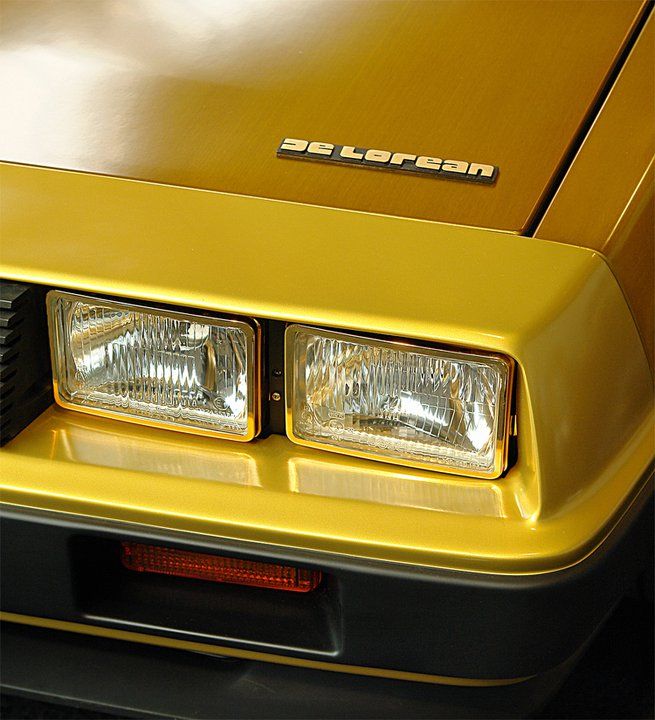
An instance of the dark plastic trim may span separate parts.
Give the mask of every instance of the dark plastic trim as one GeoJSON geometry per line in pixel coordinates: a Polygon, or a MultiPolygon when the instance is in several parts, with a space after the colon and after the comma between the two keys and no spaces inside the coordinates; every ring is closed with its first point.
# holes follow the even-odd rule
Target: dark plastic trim
{"type": "Polygon", "coordinates": [[[253,718],[404,718],[513,718],[526,717],[537,711],[557,690],[570,671],[575,659],[547,674],[516,685],[484,688],[456,687],[367,677],[248,661],[236,661],[212,656],[8,623],[0,625],[0,671],[3,692],[39,700],[107,712],[112,717],[156,717],[230,719],[253,718]]]}
{"type": "Polygon", "coordinates": [[[502,576],[415,567],[256,544],[5,506],[2,515],[2,609],[7,612],[50,618],[314,660],[461,678],[508,679],[532,676],[560,665],[588,640],[617,601],[627,592],[652,560],[652,485],[651,481],[598,550],[577,565],[561,571],[530,576],[502,576]],[[130,584],[115,578],[116,590],[88,594],[95,581],[76,557],[75,547],[96,542],[111,547],[123,539],[139,541],[320,569],[326,577],[323,586],[303,599],[280,597],[276,591],[218,586],[209,589],[202,582],[159,576],[156,582],[130,584]],[[231,622],[208,621],[213,609],[221,617],[231,616],[231,622]],[[294,631],[280,635],[278,623],[287,623],[294,631]]]}
{"type": "Polygon", "coordinates": [[[45,318],[45,288],[39,286],[0,280],[0,446],[9,442],[53,402],[48,333],[45,318]]]}

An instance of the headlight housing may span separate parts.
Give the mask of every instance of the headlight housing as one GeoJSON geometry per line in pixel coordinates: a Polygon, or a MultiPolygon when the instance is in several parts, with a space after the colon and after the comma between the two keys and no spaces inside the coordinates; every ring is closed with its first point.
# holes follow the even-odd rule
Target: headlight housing
{"type": "MultiPolygon", "coordinates": [[[[500,477],[507,465],[513,360],[501,355],[477,351],[453,350],[291,324],[286,331],[286,433],[292,441],[304,445],[414,467],[485,478],[500,477]]],[[[211,317],[52,290],[47,296],[55,399],[63,407],[149,425],[244,441],[252,440],[259,432],[261,392],[260,326],[254,321],[211,317]]]]}
{"type": "Polygon", "coordinates": [[[258,431],[259,363],[259,331],[257,326],[245,322],[144,307],[128,302],[116,302],[52,290],[47,297],[55,397],[59,404],[74,409],[157,426],[244,441],[252,439],[258,431]]]}
{"type": "Polygon", "coordinates": [[[416,467],[488,478],[498,477],[506,467],[513,360],[503,356],[473,352],[457,352],[293,325],[286,330],[287,406],[287,434],[295,443],[416,467]]]}

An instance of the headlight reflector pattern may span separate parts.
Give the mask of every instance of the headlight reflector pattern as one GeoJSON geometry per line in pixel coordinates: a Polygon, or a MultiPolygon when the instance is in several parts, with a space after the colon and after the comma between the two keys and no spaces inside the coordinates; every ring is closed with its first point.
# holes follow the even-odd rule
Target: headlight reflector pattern
{"type": "Polygon", "coordinates": [[[513,364],[510,359],[497,355],[450,351],[369,338],[294,325],[287,328],[287,434],[295,442],[336,451],[409,465],[481,477],[498,477],[505,468],[509,401],[513,364]]]}
{"type": "Polygon", "coordinates": [[[246,322],[213,318],[52,291],[47,298],[51,340],[55,395],[58,402],[66,407],[128,420],[239,440],[250,440],[256,433],[256,400],[259,390],[258,384],[257,329],[246,322]]]}

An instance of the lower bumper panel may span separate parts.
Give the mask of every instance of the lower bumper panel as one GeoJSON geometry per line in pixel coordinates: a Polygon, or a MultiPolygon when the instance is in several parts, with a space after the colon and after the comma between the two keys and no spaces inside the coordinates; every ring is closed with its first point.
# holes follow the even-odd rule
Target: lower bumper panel
{"type": "Polygon", "coordinates": [[[458,684],[496,684],[544,673],[568,660],[591,637],[610,610],[652,560],[652,489],[649,483],[599,550],[570,569],[533,576],[497,576],[432,569],[275,547],[5,506],[2,512],[2,612],[94,627],[108,634],[119,631],[166,639],[166,644],[234,656],[393,677],[406,677],[458,684]],[[121,567],[116,553],[122,539],[318,569],[325,578],[319,589],[310,593],[289,593],[132,572],[121,567]]]}
{"type": "Polygon", "coordinates": [[[258,662],[224,659],[193,653],[8,623],[3,623],[0,629],[2,692],[104,711],[119,717],[231,718],[511,718],[529,716],[555,692],[569,671],[569,664],[539,678],[504,687],[470,688],[434,685],[351,675],[258,662]]]}

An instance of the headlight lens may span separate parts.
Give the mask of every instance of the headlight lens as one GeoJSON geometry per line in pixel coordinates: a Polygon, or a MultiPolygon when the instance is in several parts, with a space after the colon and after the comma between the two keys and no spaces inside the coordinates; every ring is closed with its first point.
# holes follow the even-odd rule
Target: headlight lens
{"type": "Polygon", "coordinates": [[[295,325],[288,328],[286,337],[287,367],[287,431],[290,438],[299,443],[376,459],[482,477],[498,477],[505,469],[509,397],[514,362],[502,356],[441,350],[326,331],[295,325]]]}
{"type": "Polygon", "coordinates": [[[60,404],[75,409],[118,417],[122,419],[240,440],[250,440],[256,433],[255,399],[258,394],[257,328],[241,321],[217,319],[92,298],[52,290],[48,295],[48,313],[51,337],[55,396],[60,404]]]}

